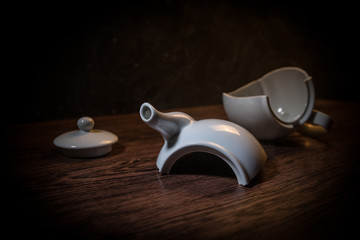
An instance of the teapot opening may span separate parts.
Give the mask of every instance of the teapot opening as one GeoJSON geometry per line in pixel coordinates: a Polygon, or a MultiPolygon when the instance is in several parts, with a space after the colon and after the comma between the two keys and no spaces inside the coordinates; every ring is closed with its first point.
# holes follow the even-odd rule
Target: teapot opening
{"type": "Polygon", "coordinates": [[[145,105],[141,110],[141,117],[142,115],[143,119],[148,120],[151,118],[152,114],[151,108],[150,107],[145,105]]]}

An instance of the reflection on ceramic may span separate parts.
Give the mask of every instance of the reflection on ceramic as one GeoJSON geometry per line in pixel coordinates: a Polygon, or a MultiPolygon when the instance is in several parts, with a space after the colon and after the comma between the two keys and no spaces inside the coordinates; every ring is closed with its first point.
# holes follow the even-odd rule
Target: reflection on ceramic
{"type": "Polygon", "coordinates": [[[79,130],[71,131],[60,135],[54,139],[54,144],[58,147],[62,149],[63,154],[70,157],[89,158],[96,157],[104,155],[108,153],[112,150],[112,145],[118,141],[118,137],[114,134],[103,130],[93,129],[95,123],[93,119],[88,117],[81,117],[77,123],[79,130]]]}
{"type": "Polygon", "coordinates": [[[327,115],[319,111],[313,110],[315,98],[315,93],[312,78],[302,69],[295,67],[285,67],[274,70],[257,80],[253,81],[242,87],[229,93],[223,93],[223,104],[227,115],[229,119],[247,129],[259,139],[267,140],[274,139],[285,136],[296,128],[300,126],[302,130],[307,129],[303,133],[317,134],[309,128],[304,123],[321,126],[325,132],[330,128],[331,122],[331,118],[327,115]]]}
{"type": "Polygon", "coordinates": [[[253,135],[243,128],[236,124],[228,121],[215,119],[209,119],[196,121],[187,114],[180,112],[163,113],[158,111],[149,103],[143,103],[140,109],[140,115],[142,120],[148,125],[162,134],[165,142],[158,156],[156,165],[161,173],[168,174],[176,161],[181,157],[192,152],[204,152],[216,155],[225,161],[231,167],[235,174],[239,184],[243,185],[247,185],[256,175],[261,169],[265,162],[267,157],[265,152],[261,145],[253,135]]]}

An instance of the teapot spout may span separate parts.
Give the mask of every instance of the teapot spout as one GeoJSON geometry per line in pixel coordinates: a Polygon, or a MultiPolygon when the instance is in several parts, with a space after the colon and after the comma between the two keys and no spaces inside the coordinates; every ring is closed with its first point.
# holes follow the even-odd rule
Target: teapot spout
{"type": "Polygon", "coordinates": [[[183,127],[195,121],[192,117],[184,113],[180,112],[175,112],[165,113],[161,112],[156,109],[150,104],[146,102],[141,105],[140,110],[140,115],[142,120],[148,125],[159,132],[161,134],[165,141],[169,141],[172,138],[177,137],[183,127]]]}

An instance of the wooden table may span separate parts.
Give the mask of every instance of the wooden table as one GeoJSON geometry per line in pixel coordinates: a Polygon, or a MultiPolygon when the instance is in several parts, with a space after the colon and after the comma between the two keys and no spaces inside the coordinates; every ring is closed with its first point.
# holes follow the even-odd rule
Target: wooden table
{"type": "MultiPolygon", "coordinates": [[[[333,128],[327,135],[320,138],[309,138],[295,132],[284,139],[262,143],[268,155],[268,159],[261,173],[247,187],[239,186],[230,168],[221,160],[208,154],[192,154],[178,161],[170,175],[160,175],[155,164],[157,156],[164,142],[160,134],[143,123],[137,113],[125,115],[95,117],[96,128],[111,131],[119,136],[119,143],[115,144],[111,153],[101,158],[87,159],[76,159],[63,156],[52,142],[57,135],[76,128],[76,119],[18,125],[7,128],[6,136],[8,153],[4,154],[8,161],[3,161],[2,165],[9,169],[1,175],[7,179],[2,181],[5,193],[2,197],[7,214],[3,227],[15,237],[24,234],[50,239],[76,237],[95,239],[111,238],[148,239],[300,239],[328,239],[333,236],[340,237],[349,232],[356,232],[359,221],[359,166],[360,152],[359,139],[360,107],[359,103],[322,100],[317,100],[316,108],[329,114],[334,120],[333,128]]],[[[187,113],[197,119],[213,118],[226,119],[222,105],[175,109],[187,113]]]]}

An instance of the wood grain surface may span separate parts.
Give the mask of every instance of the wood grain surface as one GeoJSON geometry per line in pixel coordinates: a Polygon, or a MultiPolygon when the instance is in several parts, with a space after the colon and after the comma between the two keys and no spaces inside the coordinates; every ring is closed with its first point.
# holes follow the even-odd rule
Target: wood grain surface
{"type": "MultiPolygon", "coordinates": [[[[138,114],[95,117],[95,128],[107,130],[117,134],[119,139],[112,152],[104,157],[91,159],[76,159],[63,156],[52,142],[55,137],[62,133],[76,128],[76,119],[36,123],[12,126],[6,129],[6,151],[2,165],[6,170],[1,175],[5,178],[2,197],[5,223],[2,228],[14,237],[25,236],[51,239],[77,237],[83,239],[289,239],[325,239],[342,237],[346,234],[356,232],[359,210],[359,133],[360,107],[359,103],[319,100],[316,104],[316,108],[329,114],[334,120],[333,128],[327,135],[319,138],[306,137],[296,132],[283,139],[262,143],[268,155],[268,159],[261,173],[247,187],[239,186],[231,170],[222,160],[209,154],[195,153],[184,157],[177,162],[170,175],[160,175],[155,164],[157,156],[163,144],[162,135],[142,123],[138,114]]],[[[221,105],[176,109],[187,113],[197,119],[214,118],[227,119],[221,105]]]]}

